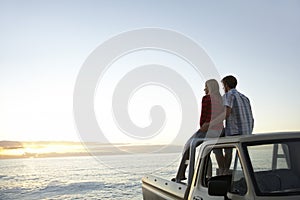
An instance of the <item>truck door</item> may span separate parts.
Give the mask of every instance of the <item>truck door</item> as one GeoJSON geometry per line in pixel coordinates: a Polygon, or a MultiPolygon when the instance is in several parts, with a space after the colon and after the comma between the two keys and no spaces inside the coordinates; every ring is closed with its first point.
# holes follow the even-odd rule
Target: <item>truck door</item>
{"type": "Polygon", "coordinates": [[[195,173],[197,173],[192,184],[189,199],[210,200],[224,200],[224,196],[218,196],[215,194],[209,194],[208,189],[209,181],[217,179],[224,180],[228,182],[228,192],[234,194],[239,197],[236,199],[243,199],[247,191],[247,185],[245,179],[244,172],[239,159],[238,152],[235,147],[229,146],[225,148],[217,147],[207,147],[204,151],[203,157],[195,173]]]}

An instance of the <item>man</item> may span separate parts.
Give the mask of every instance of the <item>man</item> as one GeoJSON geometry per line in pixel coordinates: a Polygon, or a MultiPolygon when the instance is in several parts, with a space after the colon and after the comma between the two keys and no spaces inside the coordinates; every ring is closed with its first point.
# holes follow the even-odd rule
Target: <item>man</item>
{"type": "Polygon", "coordinates": [[[247,135],[252,134],[254,123],[250,102],[247,97],[236,90],[237,80],[235,77],[230,75],[223,78],[222,81],[224,87],[225,93],[223,97],[224,105],[226,109],[225,136],[242,135],[247,135]]]}
{"type": "MultiPolygon", "coordinates": [[[[230,75],[223,78],[222,81],[225,93],[223,97],[223,100],[226,111],[225,122],[225,136],[248,135],[252,134],[254,122],[252,111],[249,99],[247,97],[236,90],[237,80],[234,76],[230,75]]],[[[224,156],[222,150],[215,152],[216,156],[220,158],[219,160],[223,160],[223,169],[220,169],[220,173],[225,175],[229,173],[229,169],[231,164],[232,156],[232,149],[231,148],[227,149],[224,149],[224,156]]]]}

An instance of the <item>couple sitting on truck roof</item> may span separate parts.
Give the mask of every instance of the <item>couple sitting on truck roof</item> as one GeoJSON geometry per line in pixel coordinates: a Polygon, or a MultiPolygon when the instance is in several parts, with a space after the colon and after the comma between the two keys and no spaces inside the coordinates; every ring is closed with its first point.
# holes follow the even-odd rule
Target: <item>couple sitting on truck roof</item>
{"type": "MultiPolygon", "coordinates": [[[[174,181],[179,182],[186,179],[185,174],[187,166],[186,162],[189,158],[189,151],[191,142],[196,138],[215,138],[224,136],[243,135],[252,134],[253,126],[254,122],[252,114],[250,102],[247,97],[236,90],[237,81],[234,76],[226,76],[222,81],[225,93],[222,100],[222,97],[219,90],[219,83],[214,79],[207,80],[205,84],[205,95],[202,99],[202,104],[200,120],[200,129],[195,133],[192,136],[187,142],[184,147],[182,159],[175,179],[171,179],[174,181]],[[225,129],[223,126],[223,120],[225,120],[225,129]]],[[[224,155],[222,149],[215,149],[214,151],[219,168],[220,175],[228,173],[232,157],[232,149],[224,149],[224,155]]]]}

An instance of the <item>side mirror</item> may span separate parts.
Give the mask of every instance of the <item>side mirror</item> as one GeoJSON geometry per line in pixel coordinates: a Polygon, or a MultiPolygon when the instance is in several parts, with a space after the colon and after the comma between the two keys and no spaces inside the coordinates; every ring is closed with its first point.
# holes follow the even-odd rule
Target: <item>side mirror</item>
{"type": "Polygon", "coordinates": [[[212,196],[226,196],[228,191],[228,182],[224,180],[213,180],[208,182],[208,194],[212,196]]]}
{"type": "Polygon", "coordinates": [[[232,176],[230,175],[226,175],[224,176],[220,176],[212,177],[208,182],[208,194],[212,196],[222,196],[226,197],[228,191],[231,183],[232,176]]]}

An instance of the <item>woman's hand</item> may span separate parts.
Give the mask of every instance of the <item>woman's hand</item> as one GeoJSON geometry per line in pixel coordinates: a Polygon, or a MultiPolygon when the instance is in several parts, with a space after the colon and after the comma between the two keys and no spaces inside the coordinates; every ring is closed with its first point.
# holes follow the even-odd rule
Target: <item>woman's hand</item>
{"type": "Polygon", "coordinates": [[[209,127],[209,123],[205,122],[200,128],[200,131],[203,132],[207,132],[209,127]]]}

